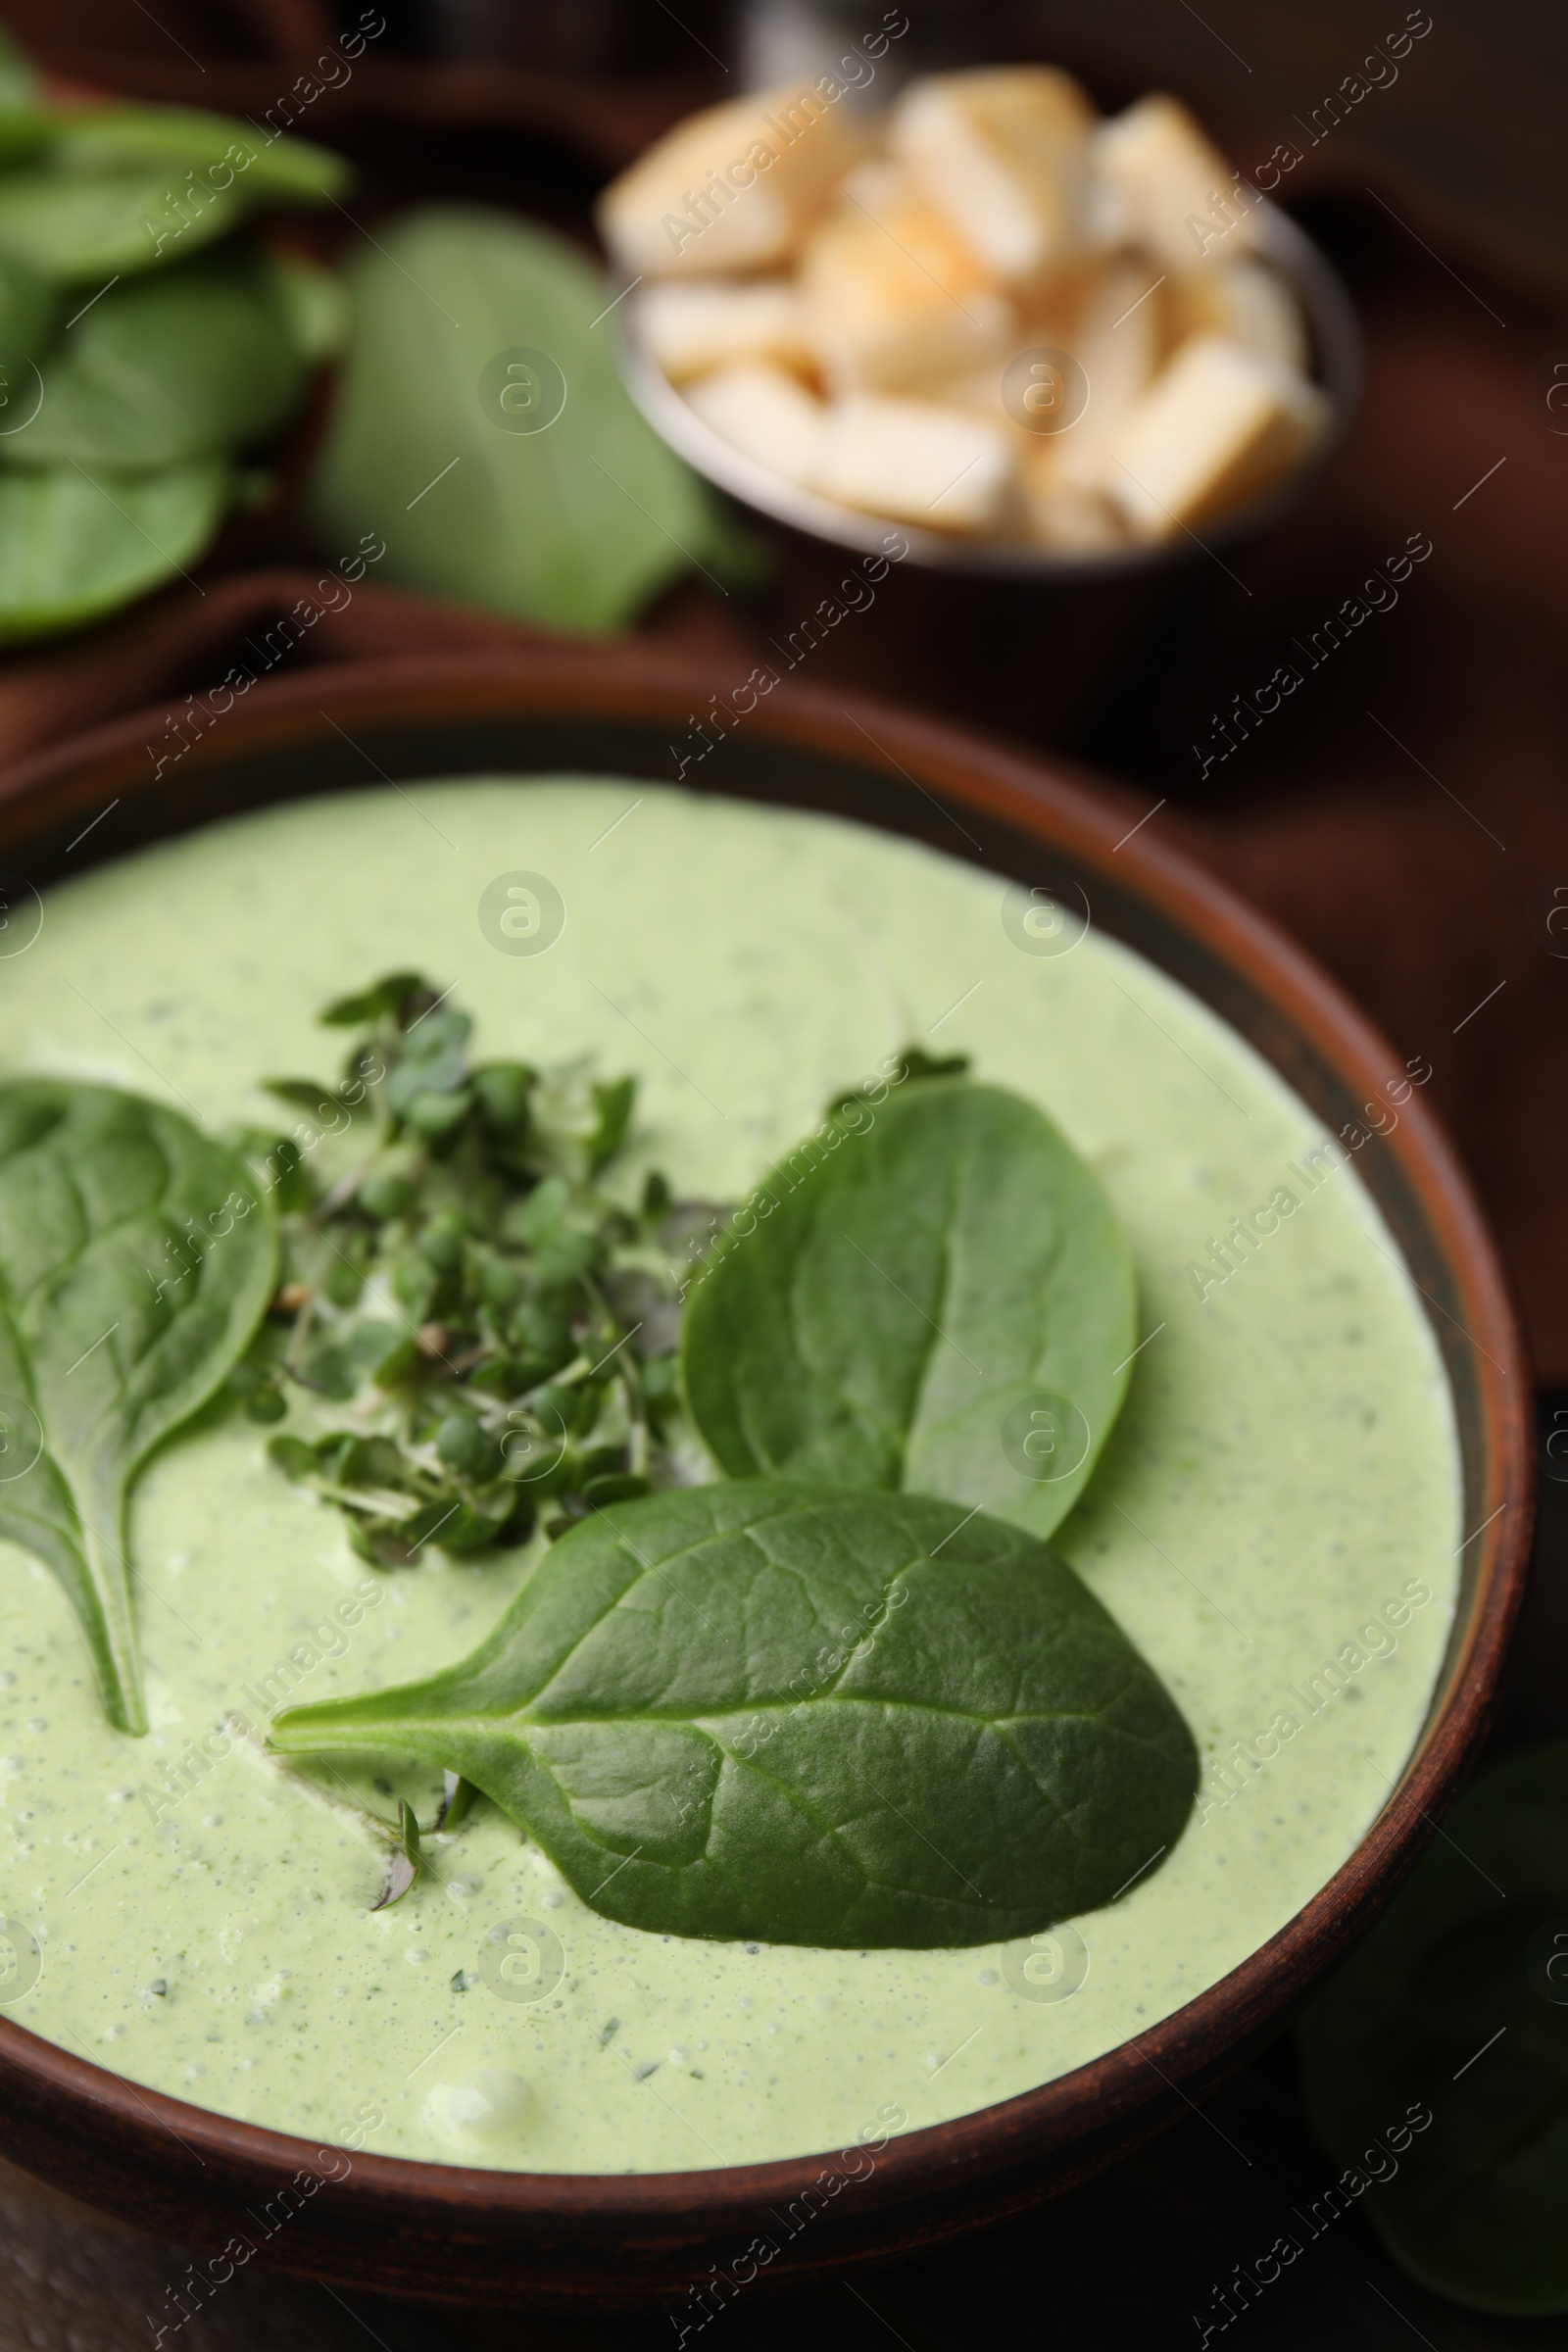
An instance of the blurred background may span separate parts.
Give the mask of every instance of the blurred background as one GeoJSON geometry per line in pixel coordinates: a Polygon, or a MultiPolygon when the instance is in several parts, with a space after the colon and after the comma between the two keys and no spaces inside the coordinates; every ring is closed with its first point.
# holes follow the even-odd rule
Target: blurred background
{"type": "MultiPolygon", "coordinates": [[[[1054,0],[910,0],[876,91],[931,67],[1035,58],[1071,67],[1105,110],[1161,86],[1185,98],[1232,159],[1250,171],[1284,140],[1302,152],[1280,196],[1345,277],[1366,341],[1366,390],[1350,433],[1309,500],[1259,539],[1121,596],[922,606],[912,579],[820,650],[811,680],[888,696],[1025,745],[1210,865],[1306,944],[1386,1030],[1398,1059],[1419,1054],[1500,1240],[1536,1355],[1544,1441],[1568,1405],[1568,962],[1549,915],[1568,887],[1568,730],[1562,652],[1568,610],[1568,420],[1552,392],[1568,373],[1568,15],[1550,0],[1321,0],[1309,11],[1273,0],[1115,0],[1091,12],[1054,0]],[[1433,549],[1396,609],[1368,620],[1320,677],[1215,768],[1200,756],[1220,713],[1414,533],[1433,549]],[[1422,29],[1396,76],[1311,127],[1372,46],[1408,24],[1422,29]]],[[[884,17],[845,0],[0,0],[0,17],[60,96],[109,93],[268,121],[292,92],[300,131],[354,167],[351,190],[311,215],[306,245],[354,279],[412,206],[477,203],[548,227],[597,270],[593,199],[660,132],[696,107],[814,69],[884,17]]],[[[1090,2344],[1200,2341],[1213,2287],[1271,2242],[1281,2210],[1318,2193],[1328,2162],[1306,2129],[1289,2037],[1161,2139],[1054,2206],[959,2250],[723,2320],[735,2346],[900,2342],[916,2352],[1068,2330],[1090,2344]]],[[[325,383],[250,507],[181,576],[122,612],[0,653],[0,761],[16,763],[81,727],[150,704],[172,719],[293,601],[334,540],[320,450],[353,402],[325,383]]],[[[417,545],[400,543],[347,612],[281,656],[282,666],[417,648],[503,647],[520,632],[637,633],[710,665],[721,688],[814,594],[811,555],[707,509],[701,562],[660,564],[619,610],[573,615],[466,544],[448,543],[432,497],[417,545]]],[[[137,2347],[177,2256],[50,2196],[0,2171],[0,2349],[137,2347]]],[[[1568,2321],[1493,2319],[1439,2300],[1400,2275],[1358,2211],[1239,2322],[1255,2347],[1568,2345],[1568,2321]]],[[[667,2323],[447,2320],[248,2274],[183,2331],[191,2348],[385,2346],[664,2344],[667,2323]]],[[[1494,1736],[1498,1755],[1568,1728],[1568,1467],[1544,1448],[1543,1514],[1529,1615],[1494,1736]]]]}
{"type": "MultiPolygon", "coordinates": [[[[460,138],[473,172],[548,172],[552,163],[580,186],[586,119],[599,104],[602,150],[638,109],[650,126],[741,85],[780,78],[818,49],[830,53],[881,16],[835,0],[691,0],[676,14],[643,0],[384,0],[386,30],[356,74],[357,90],[332,94],[323,135],[348,152],[368,154],[371,123],[408,118],[529,128],[532,157],[460,138]],[[583,84],[553,122],[556,75],[583,84]]],[[[1176,0],[1125,0],[1094,13],[1050,0],[924,0],[889,72],[1023,57],[1071,63],[1106,104],[1160,84],[1177,89],[1229,144],[1242,129],[1277,136],[1353,68],[1366,48],[1403,23],[1406,10],[1325,0],[1308,12],[1272,0],[1244,7],[1222,0],[1199,15],[1176,0]]],[[[1568,232],[1568,160],[1555,133],[1568,68],[1568,24],[1550,0],[1470,0],[1436,19],[1440,33],[1403,77],[1398,100],[1357,114],[1355,138],[1449,200],[1553,257],[1568,232]]],[[[54,73],[138,95],[205,104],[275,96],[278,65],[306,68],[360,13],[304,0],[172,0],[153,17],[126,0],[76,0],[67,9],[15,0],[4,21],[54,73]]],[[[430,155],[427,185],[450,192],[453,157],[430,155]]]]}

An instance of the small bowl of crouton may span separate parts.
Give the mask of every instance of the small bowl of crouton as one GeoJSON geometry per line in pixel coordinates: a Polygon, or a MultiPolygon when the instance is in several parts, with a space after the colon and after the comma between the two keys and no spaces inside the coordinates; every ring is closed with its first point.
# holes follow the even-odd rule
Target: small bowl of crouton
{"type": "Polygon", "coordinates": [[[1359,331],[1340,279],[1304,233],[1227,163],[1180,100],[1156,93],[1106,119],[1071,75],[1049,67],[1019,66],[929,75],[906,84],[888,113],[872,117],[823,80],[730,101],[680,122],[607,189],[597,217],[609,254],[632,282],[619,312],[624,370],[634,397],[659,433],[696,469],[754,512],[836,546],[876,551],[896,525],[912,564],[954,571],[1062,580],[1143,569],[1255,533],[1303,494],[1346,429],[1359,391],[1359,331]]]}

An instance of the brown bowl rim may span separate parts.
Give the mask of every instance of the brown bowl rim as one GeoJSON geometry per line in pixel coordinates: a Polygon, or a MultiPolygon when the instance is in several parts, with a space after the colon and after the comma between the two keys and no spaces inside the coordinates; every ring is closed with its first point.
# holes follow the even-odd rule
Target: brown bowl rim
{"type": "MultiPolygon", "coordinates": [[[[911,2240],[887,2208],[919,2208],[921,2240],[950,2233],[942,2213],[954,2186],[995,2180],[996,2196],[951,2229],[974,2228],[1098,2167],[1238,2060],[1349,1946],[1414,1861],[1475,1756],[1487,1725],[1528,1564],[1533,1481],[1532,1390],[1521,1339],[1493,1246],[1452,1150],[1433,1114],[1413,1096],[1385,1146],[1395,1154],[1449,1268],[1476,1366],[1487,1513],[1473,1534],[1472,1604],[1451,1647],[1422,1737],[1398,1783],[1351,1854],[1285,1927],[1221,1980],[1136,2036],[1034,2089],[888,2140],[857,2203],[861,2216],[883,2213],[871,2245],[841,2247],[826,2230],[808,2269],[883,2256],[911,2240]],[[1044,2180],[1045,2160],[1064,2148],[1088,2151],[1044,2180]]],[[[1198,941],[1358,1087],[1398,1063],[1379,1033],[1303,952],[1202,869],[1145,830],[1127,838],[1122,814],[1065,767],[892,707],[789,683],[755,713],[755,733],[807,760],[816,755],[919,797],[1097,867],[1198,941]]],[[[497,2233],[476,2224],[541,2224],[558,2265],[634,2238],[658,2265],[673,2243],[679,2268],[621,2294],[601,2275],[586,2282],[599,2304],[667,2300],[691,2275],[692,2245],[742,2232],[767,2206],[792,2203],[820,2176],[821,2152],[760,2164],[632,2175],[515,2174],[360,2152],[339,2198],[373,2220],[389,2274],[398,2272],[383,2233],[437,2211],[475,2251],[497,2233]]],[[[680,727],[713,682],[712,670],[632,644],[355,662],[262,683],[234,726],[193,747],[190,782],[239,749],[277,755],[339,727],[563,717],[680,727]]],[[[39,2122],[72,2108],[78,2154],[93,2146],[182,2183],[198,2235],[204,2197],[286,2176],[312,2160],[313,2142],[145,2089],[0,2017],[0,2111],[39,2122]]],[[[24,825],[61,841],[110,795],[140,801],[159,784],[143,764],[163,712],[124,717],[17,765],[0,783],[0,847],[24,825]]],[[[310,2231],[277,2262],[360,2286],[373,2283],[367,2260],[337,2258],[310,2231]]],[[[135,2204],[128,2188],[111,2199],[52,2154],[37,2168],[78,2193],[135,2204]]],[[[435,2299],[496,2299],[421,2274],[401,2282],[435,2299]]],[[[513,2232],[508,2260],[526,2265],[525,2232],[513,2232]]],[[[930,818],[903,828],[931,840],[930,818]]]]}

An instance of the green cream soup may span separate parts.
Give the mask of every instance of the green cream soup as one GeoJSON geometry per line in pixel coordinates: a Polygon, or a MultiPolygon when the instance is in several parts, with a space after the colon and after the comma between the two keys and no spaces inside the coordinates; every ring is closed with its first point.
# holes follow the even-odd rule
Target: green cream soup
{"type": "MultiPolygon", "coordinates": [[[[0,1545],[0,1899],[17,1953],[5,2014],[137,2083],[321,2142],[526,2171],[641,2172],[771,2160],[936,2123],[1027,2090],[1113,2047],[1213,1984],[1285,1925],[1355,1848],[1414,1744],[1455,1603],[1458,1469],[1449,1396],[1428,1322],[1373,1202],[1297,1098],[1222,1021],[1099,929],[1034,939],[994,875],[853,825],[618,782],[495,781],[319,800],[228,822],[88,873],[52,893],[36,944],[0,963],[4,1067],[108,1081],[189,1107],[205,1124],[278,1123],[260,1077],[333,1069],[343,1042],[316,1025],[323,1002],[391,968],[422,968],[474,1015],[480,1052],[636,1073],[642,1092],[626,1184],[659,1165],[682,1195],[735,1201],[843,1089],[910,1040],[1042,1104],[1101,1175],[1132,1245],[1143,1319],[1129,1398],[1095,1478],[1054,1541],[1163,1679],[1196,1734],[1203,1780],[1184,1837],[1111,1905],[1029,1945],[867,1953],[696,1941],[643,1934],[595,1915],[499,1810],[481,1804],[396,1906],[372,1912],[385,1861],[356,1823],[222,1724],[235,1711],[263,1730],[270,1707],[411,1680],[466,1654],[530,1573],[540,1548],[380,1573],[351,1551],[339,1512],[271,1468],[258,1425],[215,1407],[163,1449],[133,1491],[135,1601],[153,1730],[135,1740],[108,1727],[66,1596],[43,1566],[0,1545]],[[518,868],[549,877],[565,906],[564,931],[546,954],[500,953],[487,886],[518,868]],[[1209,1246],[1285,1193],[1227,1275],[1209,1246]]],[[[431,1819],[433,1776],[343,1762],[341,1784],[388,1816],[405,1792],[431,1819]]]]}

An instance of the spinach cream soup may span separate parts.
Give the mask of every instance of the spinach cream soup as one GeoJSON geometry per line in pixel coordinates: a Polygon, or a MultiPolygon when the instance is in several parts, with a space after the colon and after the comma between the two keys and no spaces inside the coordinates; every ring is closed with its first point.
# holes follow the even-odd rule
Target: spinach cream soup
{"type": "MultiPolygon", "coordinates": [[[[354,794],[230,820],[62,884],[33,945],[0,962],[4,1073],[107,1082],[179,1108],[211,1130],[280,1123],[260,1080],[326,1067],[320,1006],[383,970],[421,969],[468,1010],[484,1054],[640,1081],[635,1129],[612,1178],[631,1195],[657,1166],[684,1198],[738,1204],[833,1098],[913,1044],[1043,1107],[1102,1181],[1132,1250],[1140,1310],[1128,1396],[1089,1484],[1051,1539],[1162,1681],[1199,1745],[1200,1791],[1185,1831],[1106,1906],[1012,1944],[866,1952],[647,1934],[599,1915],[503,1813],[485,1801],[426,1848],[413,1887],[378,1910],[388,1860],[354,1808],[435,1818],[440,1774],[395,1757],[336,1756],[312,1784],[264,1747],[273,1713],[426,1677],[469,1653],[552,1550],[543,1533],[521,1547],[375,1567],[350,1547],[341,1511],[274,1467],[266,1427],[218,1401],[155,1454],[130,1497],[134,1606],[151,1731],[135,1740],[107,1722],[71,1602],[46,1566],[0,1544],[0,1895],[13,1960],[0,1998],[19,2024],[141,2084],[318,2141],[521,2171],[642,2172],[774,2160],[939,2122],[1027,2090],[1113,2047],[1212,1984],[1283,1927],[1355,1848],[1414,1745],[1455,1604],[1459,1477],[1449,1395],[1419,1300],[1353,1165],[1243,1040],[1135,954],[980,869],[851,824],[613,781],[493,780],[354,794]]],[[[313,1439],[323,1420],[299,1391],[287,1428],[313,1439]]]]}

